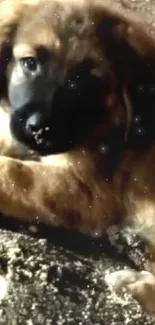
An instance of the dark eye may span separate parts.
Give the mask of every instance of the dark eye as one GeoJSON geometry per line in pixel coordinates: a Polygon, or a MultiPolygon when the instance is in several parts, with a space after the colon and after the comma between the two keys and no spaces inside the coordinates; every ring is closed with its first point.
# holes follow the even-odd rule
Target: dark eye
{"type": "Polygon", "coordinates": [[[25,57],[27,58],[22,58],[21,61],[25,69],[31,72],[35,72],[37,69],[38,63],[36,58],[34,57],[25,57]]]}

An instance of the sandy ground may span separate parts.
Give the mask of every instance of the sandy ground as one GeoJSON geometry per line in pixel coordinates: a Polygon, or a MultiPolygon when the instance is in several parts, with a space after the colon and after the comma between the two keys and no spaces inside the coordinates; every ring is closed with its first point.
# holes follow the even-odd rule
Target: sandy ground
{"type": "Polygon", "coordinates": [[[10,221],[6,223],[1,221],[0,240],[0,325],[15,325],[19,324],[24,325],[79,325],[151,325],[155,324],[155,320],[144,313],[138,303],[124,290],[121,291],[117,294],[109,290],[104,282],[104,275],[114,270],[118,270],[127,267],[134,267],[138,269],[142,269],[145,262],[143,254],[143,245],[139,238],[126,234],[119,234],[115,231],[108,237],[103,240],[92,240],[75,233],[62,230],[51,229],[41,226],[37,227],[31,226],[28,228],[24,225],[14,223],[10,221]]]}

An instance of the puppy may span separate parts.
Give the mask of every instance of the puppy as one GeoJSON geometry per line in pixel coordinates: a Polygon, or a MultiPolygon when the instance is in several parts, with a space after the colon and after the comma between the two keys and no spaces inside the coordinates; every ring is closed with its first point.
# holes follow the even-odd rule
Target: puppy
{"type": "MultiPolygon", "coordinates": [[[[155,251],[155,178],[154,174],[155,152],[154,142],[155,136],[154,120],[155,116],[155,95],[153,90],[155,78],[155,61],[154,57],[155,41],[144,23],[128,11],[122,10],[120,6],[104,0],[82,0],[78,1],[68,0],[54,0],[50,2],[43,0],[1,0],[0,5],[0,70],[1,121],[0,148],[1,152],[0,165],[0,211],[5,215],[33,222],[43,222],[53,226],[62,226],[75,229],[92,236],[102,236],[111,224],[118,224],[122,227],[130,226],[138,232],[155,251]]],[[[148,312],[155,312],[155,282],[153,267],[150,273],[137,273],[133,269],[112,274],[105,279],[115,286],[125,285],[144,306],[148,312]]]]}

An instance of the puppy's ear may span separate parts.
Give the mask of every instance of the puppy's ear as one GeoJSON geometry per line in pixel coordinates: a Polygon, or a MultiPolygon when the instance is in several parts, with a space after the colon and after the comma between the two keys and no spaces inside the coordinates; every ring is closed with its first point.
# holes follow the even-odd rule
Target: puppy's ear
{"type": "MultiPolygon", "coordinates": [[[[149,95],[137,91],[139,85],[146,85],[145,89],[148,89],[150,84],[155,84],[155,39],[152,33],[151,26],[147,25],[146,18],[142,16],[123,8],[112,1],[101,0],[91,1],[91,9],[90,9],[92,20],[96,29],[96,34],[98,38],[99,42],[98,42],[104,57],[107,59],[105,68],[105,61],[98,58],[98,68],[99,74],[104,75],[104,70],[108,69],[111,80],[113,95],[120,98],[124,109],[124,118],[126,133],[127,135],[130,128],[132,117],[139,105],[141,108],[142,114],[148,109],[149,101],[154,101],[154,107],[155,105],[155,97],[149,97],[149,95]]],[[[116,106],[112,109],[114,117],[116,110],[116,106]]],[[[121,117],[122,108],[120,109],[120,119],[121,117]]]]}
{"type": "Polygon", "coordinates": [[[142,13],[138,15],[138,14],[128,9],[124,9],[121,5],[117,4],[112,1],[104,0],[96,0],[91,2],[92,18],[92,23],[94,19],[96,26],[98,35],[104,47],[106,44],[106,49],[109,55],[119,60],[120,56],[120,50],[126,50],[126,54],[125,59],[128,55],[129,58],[129,49],[141,57],[150,57],[154,58],[155,40],[153,36],[153,26],[151,29],[151,25],[148,25],[146,17],[142,13]]]}

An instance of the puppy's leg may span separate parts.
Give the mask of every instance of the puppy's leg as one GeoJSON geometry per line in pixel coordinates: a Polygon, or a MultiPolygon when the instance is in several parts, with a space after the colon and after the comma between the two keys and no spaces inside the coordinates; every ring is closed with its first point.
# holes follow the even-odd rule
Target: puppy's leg
{"type": "Polygon", "coordinates": [[[130,269],[124,269],[126,270],[122,270],[111,273],[105,276],[105,281],[108,285],[110,287],[113,289],[117,290],[121,288],[121,287],[125,287],[132,295],[133,297],[139,301],[139,302],[145,309],[149,314],[155,315],[155,277],[150,273],[146,271],[138,272],[134,270],[130,269]]]}
{"type": "Polygon", "coordinates": [[[87,163],[81,160],[80,165],[80,156],[75,158],[76,162],[68,155],[52,156],[47,162],[23,161],[4,157],[0,157],[0,212],[7,215],[32,222],[42,222],[57,226],[62,226],[71,228],[75,228],[83,232],[90,233],[101,231],[111,223],[111,218],[115,213],[116,208],[113,196],[108,184],[105,181],[105,189],[102,181],[101,185],[90,158],[86,159],[87,163]],[[110,217],[107,217],[107,211],[110,217]],[[104,219],[104,213],[106,217],[104,219]]]}
{"type": "MultiPolygon", "coordinates": [[[[139,204],[138,198],[136,201],[137,196],[134,196],[135,200],[133,200],[135,209],[135,213],[130,214],[130,220],[132,228],[133,233],[138,233],[143,239],[145,243],[145,254],[144,252],[146,258],[143,266],[145,270],[141,271],[141,272],[130,269],[126,269],[110,273],[105,276],[105,281],[112,290],[118,290],[125,287],[149,314],[155,316],[155,253],[155,239],[154,216],[154,202],[151,203],[144,197],[142,201],[141,200],[139,204]],[[132,224],[131,219],[133,222],[132,224]]],[[[128,205],[129,208],[129,201],[127,201],[128,205]]],[[[141,188],[145,188],[144,186],[141,188]]]]}

